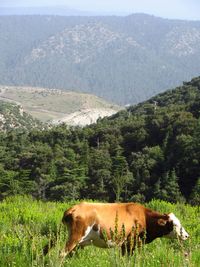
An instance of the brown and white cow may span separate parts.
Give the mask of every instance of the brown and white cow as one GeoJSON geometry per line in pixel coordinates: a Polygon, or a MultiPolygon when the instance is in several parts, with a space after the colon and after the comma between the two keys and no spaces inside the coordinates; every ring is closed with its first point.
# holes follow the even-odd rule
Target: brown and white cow
{"type": "Polygon", "coordinates": [[[64,249],[60,255],[63,257],[72,252],[77,246],[83,247],[92,244],[98,247],[105,248],[112,247],[116,245],[121,246],[123,255],[126,250],[129,254],[133,251],[135,247],[141,243],[149,243],[158,237],[181,238],[179,239],[186,240],[189,236],[178,219],[173,213],[165,214],[161,214],[136,203],[92,203],[82,202],[76,205],[64,212],[62,222],[68,226],[69,238],[64,249]]]}

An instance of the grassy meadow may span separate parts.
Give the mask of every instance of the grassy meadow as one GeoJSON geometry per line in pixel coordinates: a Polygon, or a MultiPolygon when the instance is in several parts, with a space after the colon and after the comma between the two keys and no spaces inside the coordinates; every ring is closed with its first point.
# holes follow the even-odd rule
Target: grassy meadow
{"type": "Polygon", "coordinates": [[[59,259],[59,253],[63,248],[67,237],[67,233],[65,227],[61,226],[60,234],[56,242],[56,246],[44,257],[42,253],[42,249],[59,230],[63,211],[75,203],[69,203],[43,202],[34,200],[30,197],[15,196],[5,199],[0,205],[0,267],[13,266],[21,267],[36,266],[46,266],[57,267],[61,266],[76,267],[82,266],[87,267],[119,267],[117,266],[130,267],[134,266],[141,267],[149,266],[152,267],[166,267],[178,266],[182,267],[187,266],[195,267],[200,266],[200,211],[199,207],[192,207],[188,205],[178,204],[171,204],[166,202],[155,200],[147,204],[147,206],[163,213],[174,212],[190,235],[189,239],[183,242],[176,240],[158,239],[149,244],[144,246],[140,251],[136,251],[132,257],[126,256],[122,257],[118,248],[112,249],[101,249],[90,246],[77,252],[77,254],[70,258],[66,258],[64,262],[59,259]]]}

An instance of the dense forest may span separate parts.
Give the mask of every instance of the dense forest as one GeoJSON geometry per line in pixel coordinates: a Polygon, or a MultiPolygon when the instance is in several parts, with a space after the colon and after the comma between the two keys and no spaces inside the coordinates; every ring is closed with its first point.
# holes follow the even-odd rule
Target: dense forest
{"type": "Polygon", "coordinates": [[[57,88],[91,93],[118,104],[136,104],[170,88],[177,86],[180,82],[189,80],[199,74],[200,64],[200,21],[183,21],[163,19],[143,14],[134,14],[126,17],[108,16],[99,17],[29,16],[0,16],[0,85],[24,86],[29,85],[50,88],[57,88]]]}
{"type": "Polygon", "coordinates": [[[200,204],[200,81],[200,77],[197,77],[179,87],[161,94],[145,102],[119,112],[111,117],[100,120],[95,124],[82,128],[73,128],[62,125],[45,130],[38,130],[34,129],[28,132],[19,129],[0,133],[0,195],[1,199],[9,195],[18,194],[30,194],[36,198],[44,200],[72,200],[84,198],[108,201],[149,201],[154,198],[166,200],[171,202],[186,201],[192,204],[200,204]]]}

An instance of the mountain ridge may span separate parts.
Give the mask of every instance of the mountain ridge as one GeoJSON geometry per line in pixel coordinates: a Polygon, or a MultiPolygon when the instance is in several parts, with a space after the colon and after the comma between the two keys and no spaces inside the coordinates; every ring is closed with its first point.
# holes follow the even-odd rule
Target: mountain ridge
{"type": "Polygon", "coordinates": [[[169,20],[143,14],[133,14],[125,17],[76,17],[42,16],[10,16],[0,17],[1,26],[0,33],[0,55],[2,59],[0,67],[0,84],[15,85],[27,85],[51,88],[57,88],[76,91],[76,90],[94,94],[121,105],[139,103],[161,92],[179,85],[182,81],[189,80],[193,77],[199,75],[200,63],[200,21],[169,20]]]}

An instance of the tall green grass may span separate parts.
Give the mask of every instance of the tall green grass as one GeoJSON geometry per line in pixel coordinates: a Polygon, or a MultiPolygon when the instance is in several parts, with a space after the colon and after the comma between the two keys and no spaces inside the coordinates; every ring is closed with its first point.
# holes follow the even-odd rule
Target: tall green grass
{"type": "Polygon", "coordinates": [[[176,240],[158,239],[147,245],[143,246],[140,251],[135,251],[134,255],[130,257],[126,256],[122,257],[119,249],[101,249],[91,246],[77,252],[75,256],[71,258],[66,258],[63,263],[59,257],[60,250],[62,250],[67,239],[67,233],[65,228],[61,224],[61,220],[64,210],[75,203],[63,203],[34,201],[31,197],[23,196],[25,197],[17,196],[8,198],[0,203],[0,267],[15,266],[20,267],[37,266],[41,267],[45,266],[56,267],[62,266],[105,267],[122,267],[134,267],[132,266],[143,267],[147,266],[154,267],[170,267],[177,266],[182,267],[186,266],[195,267],[200,266],[200,208],[182,204],[176,204],[176,205],[161,201],[155,200],[147,204],[150,208],[165,213],[174,212],[190,235],[190,239],[183,242],[176,240]],[[55,247],[44,257],[42,253],[42,249],[56,234],[58,236],[55,247]]]}

